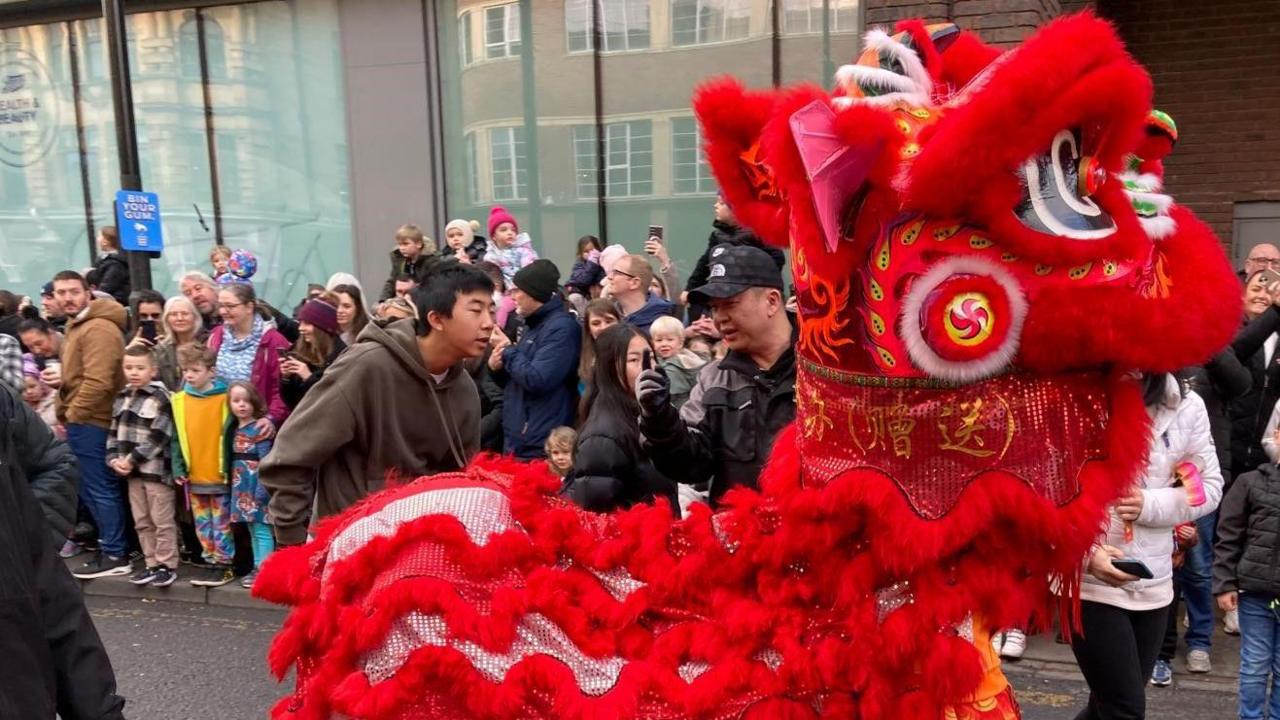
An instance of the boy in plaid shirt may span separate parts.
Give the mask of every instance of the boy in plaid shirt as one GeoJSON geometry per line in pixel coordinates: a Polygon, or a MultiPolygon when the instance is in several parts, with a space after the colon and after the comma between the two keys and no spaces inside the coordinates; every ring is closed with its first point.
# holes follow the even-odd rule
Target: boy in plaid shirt
{"type": "Polygon", "coordinates": [[[124,352],[123,369],[126,385],[116,398],[106,450],[107,464],[117,474],[127,479],[129,501],[136,529],[145,559],[145,565],[129,579],[133,584],[165,587],[175,582],[178,563],[178,532],[175,517],[176,506],[170,456],[174,427],[169,394],[163,383],[156,380],[157,367],[149,347],[129,346],[124,352]]]}

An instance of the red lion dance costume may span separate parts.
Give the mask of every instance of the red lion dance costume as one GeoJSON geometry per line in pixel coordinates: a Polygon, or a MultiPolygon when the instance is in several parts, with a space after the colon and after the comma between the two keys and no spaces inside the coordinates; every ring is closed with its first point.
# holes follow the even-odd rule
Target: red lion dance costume
{"type": "Polygon", "coordinates": [[[1003,55],[953,26],[902,22],[894,35],[872,31],[858,63],[840,69],[834,95],[812,86],[753,93],[726,79],[702,88],[695,99],[713,168],[739,219],[770,243],[790,247],[799,308],[796,422],[779,437],[756,491],[733,490],[717,513],[697,504],[683,521],[652,505],[604,516],[587,513],[556,498],[558,482],[540,468],[494,459],[386,491],[319,525],[313,542],[275,554],[254,592],[294,608],[270,651],[270,666],[280,677],[296,666],[296,691],[273,709],[277,719],[574,718],[1017,718],[1018,710],[989,643],[991,630],[1049,618],[1055,591],[1071,598],[1109,505],[1144,469],[1148,420],[1132,370],[1166,371],[1201,362],[1229,340],[1240,315],[1238,285],[1211,230],[1149,185],[1135,191],[1118,177],[1142,142],[1151,94],[1150,81],[1105,22],[1085,14],[1058,20],[1003,55]]]}

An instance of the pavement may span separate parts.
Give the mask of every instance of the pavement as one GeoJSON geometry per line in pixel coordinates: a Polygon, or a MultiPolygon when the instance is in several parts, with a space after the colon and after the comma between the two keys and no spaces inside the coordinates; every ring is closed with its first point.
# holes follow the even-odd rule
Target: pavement
{"type": "MultiPolygon", "coordinates": [[[[1227,635],[1223,632],[1220,617],[1215,622],[1215,631],[1211,641],[1211,654],[1212,672],[1205,674],[1190,674],[1186,668],[1186,648],[1180,641],[1173,665],[1175,686],[1189,689],[1236,693],[1238,686],[1240,637],[1227,635]]],[[[1083,680],[1069,645],[1058,643],[1048,632],[1028,638],[1027,650],[1020,661],[1005,661],[1004,668],[1007,675],[1034,678],[1083,680]]],[[[1180,638],[1184,628],[1179,624],[1180,638]]]]}
{"type": "MultiPolygon", "coordinates": [[[[148,586],[136,586],[128,582],[129,575],[108,577],[81,581],[85,596],[111,597],[125,599],[143,599],[231,608],[270,610],[281,612],[281,608],[251,596],[250,591],[239,586],[240,577],[225,586],[210,588],[193,586],[187,581],[191,566],[183,564],[178,571],[178,579],[167,588],[156,588],[148,586]]],[[[84,563],[84,555],[64,561],[70,571],[84,563]]]]}
{"type": "MultiPolygon", "coordinates": [[[[128,700],[126,715],[130,720],[232,718],[262,718],[293,683],[277,684],[267,671],[265,661],[268,645],[286,616],[283,609],[254,598],[236,583],[218,588],[197,588],[184,581],[181,568],[179,580],[167,589],[139,588],[127,583],[127,576],[82,581],[88,605],[115,667],[121,692],[128,700]]],[[[1218,621],[1213,640],[1213,673],[1192,676],[1185,669],[1185,648],[1179,648],[1172,688],[1147,687],[1148,717],[1164,720],[1225,720],[1236,717],[1236,701],[1239,637],[1225,636],[1218,621]]],[[[1017,692],[1025,720],[1072,720],[1084,705],[1089,693],[1068,646],[1056,643],[1050,635],[1031,637],[1023,660],[1007,662],[1003,668],[1017,692]]]]}

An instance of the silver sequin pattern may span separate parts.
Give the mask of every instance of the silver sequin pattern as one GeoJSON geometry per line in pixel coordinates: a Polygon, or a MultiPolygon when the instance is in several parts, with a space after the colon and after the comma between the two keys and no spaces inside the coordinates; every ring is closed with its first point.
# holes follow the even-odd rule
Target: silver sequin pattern
{"type": "Polygon", "coordinates": [[[374,538],[393,536],[402,525],[429,515],[449,515],[455,517],[462,523],[473,543],[482,546],[488,542],[489,537],[515,527],[507,497],[498,491],[486,488],[473,487],[423,491],[390,503],[378,511],[353,523],[336,536],[330,543],[323,581],[327,579],[334,563],[354,553],[374,538]]]}
{"type": "Polygon", "coordinates": [[[537,612],[525,615],[516,630],[516,636],[508,650],[500,653],[488,650],[472,642],[452,637],[443,618],[438,614],[426,614],[414,611],[398,619],[389,631],[381,647],[361,657],[362,670],[372,685],[394,676],[413,650],[426,646],[450,647],[462,653],[479,672],[492,682],[502,682],[509,670],[525,658],[541,654],[558,659],[572,671],[582,692],[592,696],[602,695],[614,687],[626,661],[619,657],[595,658],[585,655],[554,622],[537,612]]]}

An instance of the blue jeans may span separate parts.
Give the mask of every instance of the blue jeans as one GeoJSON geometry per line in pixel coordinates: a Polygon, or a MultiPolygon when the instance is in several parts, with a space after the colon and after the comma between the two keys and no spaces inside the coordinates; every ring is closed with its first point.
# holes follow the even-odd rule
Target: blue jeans
{"type": "MultiPolygon", "coordinates": [[[[1270,606],[1274,598],[1266,594],[1239,592],[1239,619],[1241,634],[1241,665],[1239,677],[1239,720],[1262,720],[1269,716],[1265,709],[1267,702],[1268,679],[1280,677],[1280,618],[1270,606]]],[[[1280,720],[1280,692],[1273,691],[1270,700],[1269,717],[1273,720],[1280,720]]]]}
{"type": "Polygon", "coordinates": [[[126,555],[126,549],[124,536],[126,505],[121,488],[121,479],[107,467],[105,457],[107,430],[93,425],[67,423],[65,427],[68,443],[79,464],[80,476],[79,499],[88,508],[98,528],[99,540],[102,551],[108,555],[120,557],[126,555]]]}
{"type": "Polygon", "coordinates": [[[1187,554],[1184,565],[1175,573],[1187,611],[1189,624],[1184,640],[1188,650],[1210,650],[1213,629],[1215,601],[1211,589],[1211,572],[1213,561],[1213,546],[1218,515],[1215,511],[1195,521],[1200,540],[1187,554]]]}

